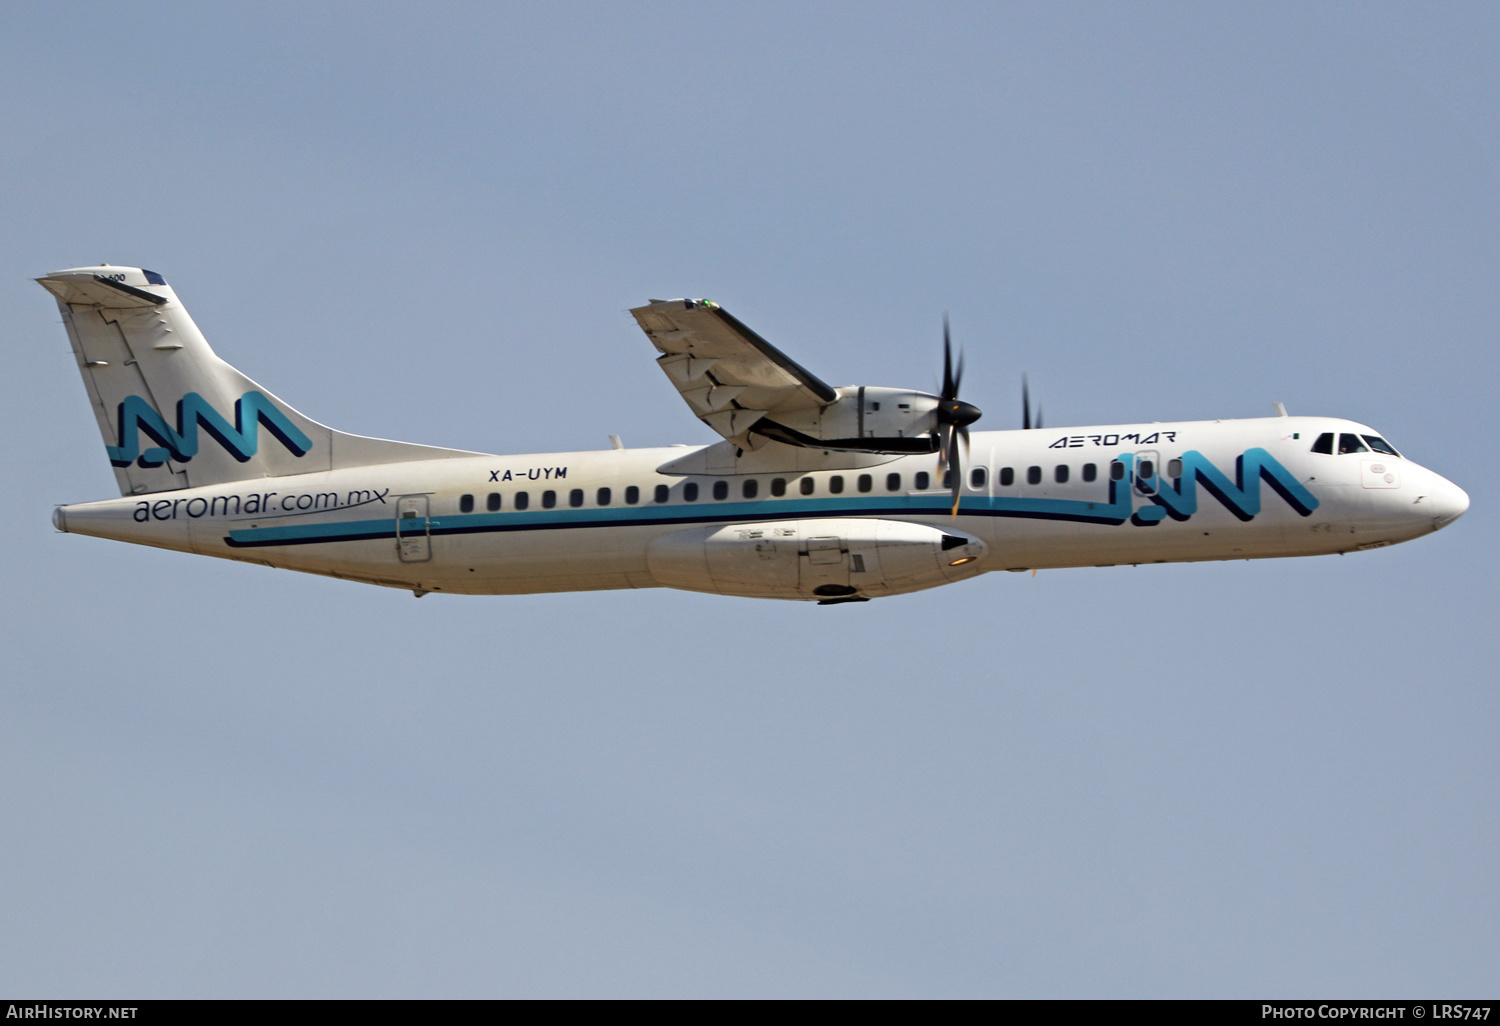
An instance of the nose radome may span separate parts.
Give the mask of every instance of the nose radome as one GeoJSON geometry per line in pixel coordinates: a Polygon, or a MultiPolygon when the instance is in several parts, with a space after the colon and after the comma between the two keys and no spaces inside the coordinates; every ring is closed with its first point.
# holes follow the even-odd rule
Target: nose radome
{"type": "Polygon", "coordinates": [[[1432,507],[1430,513],[1433,518],[1434,529],[1439,529],[1450,524],[1465,513],[1469,506],[1469,497],[1463,489],[1443,478],[1438,478],[1429,501],[1432,507]]]}

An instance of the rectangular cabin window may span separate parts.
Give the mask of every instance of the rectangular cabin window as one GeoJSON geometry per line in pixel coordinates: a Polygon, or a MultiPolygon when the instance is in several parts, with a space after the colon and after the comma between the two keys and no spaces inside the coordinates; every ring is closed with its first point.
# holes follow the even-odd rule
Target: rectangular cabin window
{"type": "Polygon", "coordinates": [[[664,484],[657,484],[654,490],[654,502],[659,504],[668,502],[670,495],[670,490],[668,485],[664,484]]]}
{"type": "Polygon", "coordinates": [[[753,499],[757,497],[758,493],[758,481],[753,478],[747,478],[742,483],[742,497],[746,499],[753,499]]]}
{"type": "Polygon", "coordinates": [[[557,500],[556,492],[552,490],[547,490],[542,493],[541,500],[541,504],[543,508],[550,509],[555,508],[557,500]]]}
{"type": "Polygon", "coordinates": [[[728,482],[723,480],[716,480],[713,484],[712,490],[713,498],[718,501],[726,500],[728,496],[728,482]]]}
{"type": "Polygon", "coordinates": [[[928,489],[930,485],[930,475],[925,471],[919,471],[914,476],[914,489],[920,491],[924,491],[928,489]]]}
{"type": "Polygon", "coordinates": [[[1003,487],[1009,487],[1014,484],[1015,476],[1014,469],[1010,467],[1003,467],[999,473],[999,484],[1003,487]]]}
{"type": "Polygon", "coordinates": [[[608,487],[599,487],[596,493],[596,501],[599,506],[607,506],[611,504],[612,498],[612,490],[608,487]]]}
{"type": "Polygon", "coordinates": [[[1031,485],[1036,485],[1041,483],[1042,477],[1042,471],[1040,466],[1030,466],[1027,471],[1027,483],[1031,485]]]}
{"type": "Polygon", "coordinates": [[[568,501],[569,506],[575,508],[582,507],[584,503],[584,493],[583,489],[576,488],[570,490],[568,501]]]}
{"type": "Polygon", "coordinates": [[[526,510],[529,506],[529,493],[525,491],[519,491],[514,498],[514,506],[517,511],[526,510]]]}
{"type": "Polygon", "coordinates": [[[839,494],[843,492],[844,488],[844,478],[840,475],[832,475],[829,480],[829,491],[833,494],[839,494]]]}
{"type": "Polygon", "coordinates": [[[1182,476],[1183,470],[1183,461],[1179,458],[1175,458],[1168,461],[1167,466],[1167,477],[1174,479],[1178,479],[1182,476]]]}
{"type": "Polygon", "coordinates": [[[1315,453],[1326,454],[1333,454],[1334,434],[1330,432],[1326,432],[1319,435],[1311,447],[1311,451],[1315,453]]]}
{"type": "Polygon", "coordinates": [[[640,497],[640,491],[638,486],[631,485],[626,488],[624,494],[624,500],[627,505],[633,505],[638,504],[640,497]]]}
{"type": "Polygon", "coordinates": [[[771,483],[771,495],[778,497],[786,495],[786,479],[778,477],[773,479],[771,483]]]}
{"type": "Polygon", "coordinates": [[[486,507],[488,511],[493,512],[501,510],[501,494],[497,492],[493,492],[488,494],[486,502],[486,507]]]}
{"type": "Polygon", "coordinates": [[[871,491],[873,486],[873,480],[871,475],[867,474],[858,475],[857,482],[857,490],[862,493],[867,493],[871,491]]]}
{"type": "Polygon", "coordinates": [[[460,498],[459,509],[461,513],[471,513],[474,508],[474,496],[471,494],[463,494],[460,498]]]}
{"type": "Polygon", "coordinates": [[[950,490],[953,486],[953,469],[950,467],[943,472],[941,487],[945,490],[950,490]]]}
{"type": "Polygon", "coordinates": [[[1097,478],[1097,465],[1092,463],[1083,464],[1082,471],[1082,480],[1086,482],[1094,482],[1097,478]]]}
{"type": "Polygon", "coordinates": [[[888,473],[886,480],[886,489],[890,492],[898,492],[901,488],[901,473],[888,473]]]}
{"type": "Polygon", "coordinates": [[[981,490],[985,488],[987,483],[987,468],[983,467],[974,467],[970,472],[970,488],[976,490],[981,490]]]}
{"type": "Polygon", "coordinates": [[[1070,475],[1070,467],[1067,465],[1057,465],[1054,469],[1054,481],[1059,484],[1064,484],[1068,482],[1070,475]]]}
{"type": "Polygon", "coordinates": [[[803,495],[811,495],[814,493],[815,485],[814,479],[809,476],[805,476],[800,479],[799,486],[800,493],[803,495]]]}
{"type": "Polygon", "coordinates": [[[1126,473],[1124,464],[1120,461],[1112,461],[1110,465],[1110,479],[1113,481],[1123,481],[1126,473]]]}
{"type": "Polygon", "coordinates": [[[699,494],[699,485],[695,482],[688,482],[684,484],[682,494],[684,502],[693,502],[697,501],[699,494]]]}

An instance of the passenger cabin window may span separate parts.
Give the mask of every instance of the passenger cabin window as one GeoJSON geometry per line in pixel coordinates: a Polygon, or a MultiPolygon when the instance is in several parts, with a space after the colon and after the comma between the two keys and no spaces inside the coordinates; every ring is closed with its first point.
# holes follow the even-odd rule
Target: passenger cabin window
{"type": "Polygon", "coordinates": [[[942,488],[949,491],[953,486],[953,471],[951,467],[944,471],[942,479],[942,488]]]}
{"type": "Polygon", "coordinates": [[[1167,469],[1167,476],[1173,479],[1177,479],[1181,477],[1183,472],[1183,461],[1179,458],[1168,460],[1167,469]]]}
{"type": "Polygon", "coordinates": [[[699,494],[699,485],[695,482],[684,483],[682,495],[685,502],[693,502],[697,501],[699,494]]]}
{"type": "Polygon", "coordinates": [[[654,490],[654,502],[659,504],[668,502],[670,495],[670,490],[668,485],[664,484],[658,484],[654,490]]]}
{"type": "Polygon", "coordinates": [[[1110,465],[1110,479],[1113,481],[1123,481],[1125,477],[1125,467],[1122,461],[1113,461],[1110,465]]]}
{"type": "Polygon", "coordinates": [[[576,488],[570,490],[568,500],[569,506],[575,508],[582,507],[584,503],[584,490],[576,488]]]}
{"type": "Polygon", "coordinates": [[[857,490],[862,493],[867,493],[871,491],[873,486],[873,480],[871,475],[867,474],[858,475],[857,482],[857,490]]]}
{"type": "Polygon", "coordinates": [[[1149,480],[1154,479],[1156,472],[1154,461],[1147,459],[1143,459],[1138,463],[1137,474],[1137,478],[1141,480],[1149,480]]]}
{"type": "Polygon", "coordinates": [[[1369,445],[1371,449],[1375,452],[1400,458],[1400,454],[1387,442],[1379,436],[1363,435],[1362,437],[1369,445]]]}
{"type": "Polygon", "coordinates": [[[1311,452],[1325,454],[1333,454],[1334,433],[1328,432],[1320,435],[1314,442],[1311,448],[1311,452]]]}
{"type": "Polygon", "coordinates": [[[728,485],[727,481],[721,480],[717,480],[713,483],[712,494],[714,499],[720,501],[727,499],[728,495],[728,485]]]}
{"type": "Polygon", "coordinates": [[[1367,447],[1362,443],[1357,435],[1349,433],[1342,433],[1339,439],[1339,454],[1354,454],[1368,451],[1367,447]]]}
{"type": "Polygon", "coordinates": [[[924,471],[919,471],[914,476],[914,486],[915,490],[922,491],[927,490],[930,485],[930,477],[928,473],[924,471]]]}
{"type": "Polygon", "coordinates": [[[1083,464],[1082,471],[1082,480],[1086,482],[1094,482],[1097,478],[1097,465],[1092,463],[1083,464]]]}
{"type": "Polygon", "coordinates": [[[999,484],[1003,487],[1009,487],[1014,484],[1015,476],[1014,469],[1010,467],[1003,467],[999,473],[999,484]]]}
{"type": "Polygon", "coordinates": [[[901,475],[898,473],[888,473],[886,480],[886,487],[887,491],[894,492],[900,491],[901,487],[901,475]]]}
{"type": "Polygon", "coordinates": [[[542,493],[541,500],[541,504],[543,508],[551,509],[555,507],[557,498],[555,490],[547,490],[542,493]]]}
{"type": "Polygon", "coordinates": [[[1036,485],[1041,483],[1042,477],[1042,470],[1040,466],[1030,466],[1027,471],[1027,483],[1031,485],[1036,485]]]}
{"type": "Polygon", "coordinates": [[[624,494],[624,500],[627,505],[634,505],[639,503],[640,493],[638,486],[631,485],[626,488],[624,494]]]}
{"type": "Polygon", "coordinates": [[[497,492],[488,493],[486,504],[487,511],[494,512],[501,509],[501,494],[497,492]]]}
{"type": "Polygon", "coordinates": [[[611,504],[612,498],[612,493],[610,487],[600,487],[596,493],[596,501],[598,506],[607,506],[611,504]]]}
{"type": "Polygon", "coordinates": [[[514,507],[518,510],[526,510],[529,506],[529,493],[525,491],[519,491],[514,498],[514,507]]]}
{"type": "Polygon", "coordinates": [[[805,476],[800,479],[799,486],[800,493],[803,495],[810,495],[814,494],[815,482],[810,476],[805,476]]]}
{"type": "Polygon", "coordinates": [[[832,475],[829,480],[829,491],[833,494],[841,494],[844,489],[844,478],[840,475],[832,475]]]}
{"type": "Polygon", "coordinates": [[[469,513],[473,511],[474,507],[474,496],[471,494],[463,494],[460,499],[459,508],[461,513],[469,513]]]}
{"type": "Polygon", "coordinates": [[[1056,483],[1063,484],[1068,482],[1070,475],[1070,469],[1068,465],[1057,465],[1054,469],[1054,479],[1056,483]]]}
{"type": "Polygon", "coordinates": [[[771,495],[778,497],[786,495],[786,479],[778,477],[773,479],[771,483],[771,495]]]}
{"type": "Polygon", "coordinates": [[[756,498],[758,494],[758,480],[751,478],[743,481],[742,486],[742,494],[743,498],[750,499],[756,498]]]}
{"type": "Polygon", "coordinates": [[[970,476],[970,487],[975,490],[980,490],[986,487],[987,481],[987,468],[983,467],[976,467],[971,469],[970,476]]]}

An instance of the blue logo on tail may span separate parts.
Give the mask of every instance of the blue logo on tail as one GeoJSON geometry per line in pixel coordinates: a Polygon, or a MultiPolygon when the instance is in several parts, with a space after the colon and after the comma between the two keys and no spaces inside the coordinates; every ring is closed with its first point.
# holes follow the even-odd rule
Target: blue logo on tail
{"type": "Polygon", "coordinates": [[[118,407],[118,445],[106,447],[111,463],[118,468],[134,464],[148,468],[161,466],[169,459],[182,463],[190,461],[199,452],[199,427],[203,429],[240,463],[248,462],[258,451],[259,427],[263,426],[293,455],[300,458],[312,448],[312,442],[268,397],[257,391],[247,391],[236,401],[232,425],[197,392],[188,392],[177,404],[175,430],[148,401],[137,395],[128,396],[118,407]],[[158,444],[141,452],[138,436],[143,433],[158,444]]]}

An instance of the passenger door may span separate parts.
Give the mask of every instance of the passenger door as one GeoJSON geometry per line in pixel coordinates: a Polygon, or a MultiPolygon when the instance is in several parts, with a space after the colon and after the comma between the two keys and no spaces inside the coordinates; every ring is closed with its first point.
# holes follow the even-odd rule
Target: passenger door
{"type": "Polygon", "coordinates": [[[429,497],[424,494],[398,497],[396,509],[396,534],[399,559],[404,563],[420,563],[431,560],[429,505],[429,497]]]}

